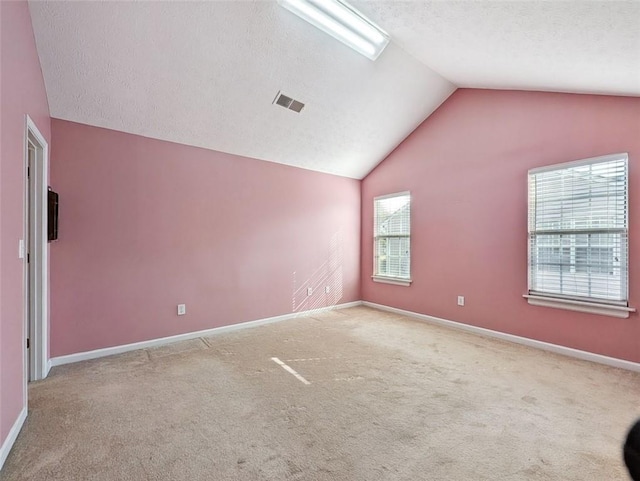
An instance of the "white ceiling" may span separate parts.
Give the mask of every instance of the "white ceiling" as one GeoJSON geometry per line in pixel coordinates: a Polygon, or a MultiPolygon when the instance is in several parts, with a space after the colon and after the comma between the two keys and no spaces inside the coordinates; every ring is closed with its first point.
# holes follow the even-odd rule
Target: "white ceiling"
{"type": "Polygon", "coordinates": [[[640,1],[565,1],[549,2],[509,1],[350,2],[391,34],[392,42],[376,62],[371,62],[278,6],[275,0],[213,2],[29,2],[52,117],[355,178],[364,177],[459,86],[640,95],[640,1]],[[278,91],[307,104],[300,115],[271,103],[278,91]]]}
{"type": "Polygon", "coordinates": [[[352,4],[385,27],[399,46],[460,87],[529,90],[640,96],[640,0],[618,0],[598,1],[588,0],[446,1],[397,2],[393,1],[369,2],[354,0],[352,4]]]}

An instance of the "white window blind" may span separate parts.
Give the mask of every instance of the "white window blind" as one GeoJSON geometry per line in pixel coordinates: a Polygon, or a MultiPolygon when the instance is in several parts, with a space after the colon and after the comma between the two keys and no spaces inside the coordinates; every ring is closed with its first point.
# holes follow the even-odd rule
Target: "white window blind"
{"type": "Polygon", "coordinates": [[[616,154],[530,170],[528,178],[529,192],[529,211],[528,220],[529,242],[529,293],[556,297],[627,305],[628,295],[628,154],[616,154]]]}
{"type": "Polygon", "coordinates": [[[402,279],[410,279],[410,196],[408,192],[374,198],[374,276],[402,279]]]}

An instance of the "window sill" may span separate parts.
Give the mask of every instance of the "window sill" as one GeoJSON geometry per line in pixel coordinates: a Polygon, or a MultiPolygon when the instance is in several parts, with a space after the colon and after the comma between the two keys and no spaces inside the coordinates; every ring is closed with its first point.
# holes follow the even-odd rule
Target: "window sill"
{"type": "Polygon", "coordinates": [[[636,312],[635,308],[599,303],[587,302],[574,300],[532,295],[523,295],[527,300],[529,304],[539,306],[556,308],[584,312],[603,315],[620,318],[628,318],[630,312],[636,312]]]}
{"type": "Polygon", "coordinates": [[[377,276],[372,276],[372,280],[375,282],[403,286],[407,286],[407,287],[411,285],[412,281],[411,279],[406,279],[389,277],[377,276]]]}

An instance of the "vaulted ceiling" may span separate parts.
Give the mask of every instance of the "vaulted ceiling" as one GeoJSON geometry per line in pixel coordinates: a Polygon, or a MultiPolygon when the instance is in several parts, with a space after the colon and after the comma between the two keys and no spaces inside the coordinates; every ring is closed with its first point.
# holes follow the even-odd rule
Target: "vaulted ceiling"
{"type": "Polygon", "coordinates": [[[30,2],[30,8],[52,117],[355,178],[362,178],[460,86],[640,96],[640,2],[636,1],[425,1],[421,2],[355,1],[349,2],[391,34],[391,44],[374,63],[291,14],[273,1],[161,2],[30,2]],[[279,91],[306,104],[299,114],[272,103],[279,91]]]}

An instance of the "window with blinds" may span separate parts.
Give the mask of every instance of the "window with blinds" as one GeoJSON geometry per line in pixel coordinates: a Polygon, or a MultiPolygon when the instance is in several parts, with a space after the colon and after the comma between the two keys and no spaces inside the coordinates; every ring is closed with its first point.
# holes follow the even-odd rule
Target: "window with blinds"
{"type": "Polygon", "coordinates": [[[374,198],[374,277],[392,278],[406,280],[410,280],[410,196],[408,192],[374,198]]]}
{"type": "Polygon", "coordinates": [[[616,154],[530,170],[528,175],[529,211],[528,215],[529,249],[529,294],[613,304],[627,305],[628,293],[628,154],[616,154]]]}

